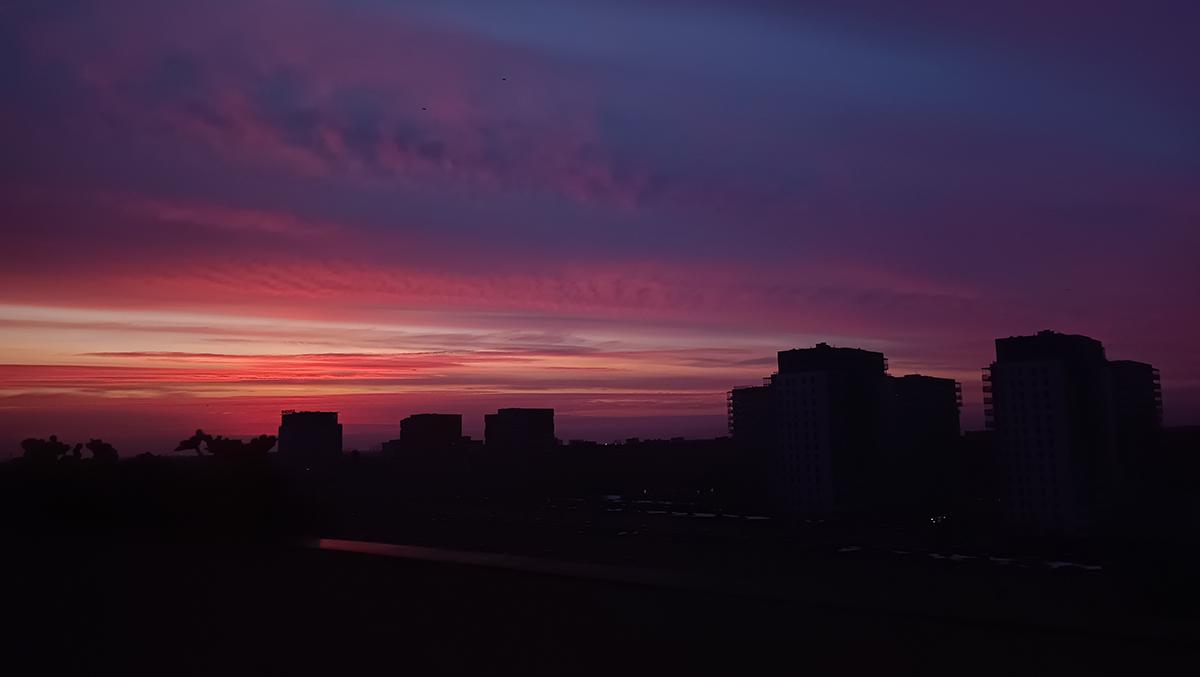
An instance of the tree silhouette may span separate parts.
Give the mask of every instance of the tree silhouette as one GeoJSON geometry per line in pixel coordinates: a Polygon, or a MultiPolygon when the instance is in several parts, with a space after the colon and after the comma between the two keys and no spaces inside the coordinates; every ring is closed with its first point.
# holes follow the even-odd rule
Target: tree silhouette
{"type": "Polygon", "coordinates": [[[277,436],[262,434],[246,443],[246,452],[253,455],[260,455],[268,453],[275,445],[277,441],[277,436]]]}
{"type": "Polygon", "coordinates": [[[85,447],[91,452],[93,461],[104,463],[112,463],[117,461],[119,457],[117,450],[110,444],[100,439],[90,439],[85,447]]]}
{"type": "Polygon", "coordinates": [[[213,439],[201,429],[197,429],[192,436],[179,442],[178,446],[176,447],[175,451],[181,451],[194,450],[198,455],[202,455],[201,444],[213,439]]]}
{"type": "Polygon", "coordinates": [[[27,438],[20,443],[23,450],[23,458],[35,463],[52,463],[64,457],[72,447],[59,441],[56,435],[51,435],[48,440],[36,438],[27,438]]]}
{"type": "Polygon", "coordinates": [[[206,433],[201,429],[197,429],[192,436],[180,442],[174,451],[184,451],[193,450],[200,456],[206,451],[211,455],[218,457],[235,457],[258,456],[264,455],[276,445],[276,437],[272,435],[261,435],[246,442],[236,438],[228,438],[221,436],[213,436],[206,433]]]}

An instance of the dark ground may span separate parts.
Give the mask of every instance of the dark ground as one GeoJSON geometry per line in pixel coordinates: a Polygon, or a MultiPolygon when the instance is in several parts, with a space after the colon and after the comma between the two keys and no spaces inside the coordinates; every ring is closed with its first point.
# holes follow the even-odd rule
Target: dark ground
{"type": "Polygon", "coordinates": [[[21,628],[6,634],[15,649],[36,659],[29,670],[9,674],[439,674],[769,674],[806,672],[852,674],[1194,674],[1198,647],[1193,641],[1115,629],[1067,630],[1000,621],[939,618],[920,609],[859,608],[731,594],[684,591],[286,547],[128,545],[71,551],[10,552],[6,557],[6,579],[12,582],[4,607],[21,628]]]}
{"type": "Polygon", "coordinates": [[[380,472],[382,466],[354,463],[318,474],[284,472],[265,460],[228,462],[207,458],[186,460],[140,459],[109,465],[0,468],[0,522],[4,674],[302,675],[307,674],[770,674],[781,673],[1013,675],[1034,674],[1194,674],[1200,654],[1200,608],[1194,551],[1151,541],[1088,550],[1074,546],[1042,551],[1037,543],[1000,546],[951,521],[933,526],[788,524],[759,518],[716,499],[567,497],[494,496],[445,490],[455,484],[380,472]],[[653,585],[316,550],[304,545],[313,537],[371,540],[654,571],[653,585]]]}

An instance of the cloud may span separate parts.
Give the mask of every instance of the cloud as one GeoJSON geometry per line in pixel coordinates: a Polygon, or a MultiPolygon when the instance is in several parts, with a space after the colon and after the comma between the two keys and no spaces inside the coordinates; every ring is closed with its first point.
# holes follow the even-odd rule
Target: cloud
{"type": "Polygon", "coordinates": [[[345,229],[338,224],[308,220],[285,212],[257,209],[233,208],[215,204],[186,201],[175,201],[147,196],[127,194],[107,197],[119,211],[164,225],[183,225],[215,230],[246,231],[297,238],[324,238],[341,233],[345,229]]]}
{"type": "MultiPolygon", "coordinates": [[[[321,402],[392,421],[392,412],[356,396],[415,397],[421,388],[450,403],[450,387],[480,397],[563,399],[578,416],[622,415],[631,407],[722,412],[721,389],[762,377],[775,350],[824,340],[886,351],[896,368],[974,379],[996,336],[1050,328],[1094,334],[1116,355],[1153,361],[1163,369],[1169,412],[1194,407],[1200,322],[1190,311],[1197,282],[1196,91],[1191,85],[1191,23],[1097,6],[1081,16],[1069,2],[975,7],[921,1],[901,10],[873,0],[824,7],[767,2],[403,2],[125,0],[118,3],[37,3],[12,10],[0,27],[1,138],[0,207],[6,256],[0,273],[0,358],[10,411],[32,411],[50,390],[102,409],[117,397],[174,412],[181,402],[268,402],[320,391],[321,402]]],[[[1171,17],[1196,11],[1171,2],[1171,17]]]]}
{"type": "Polygon", "coordinates": [[[628,203],[636,200],[644,179],[618,170],[606,154],[597,124],[596,93],[585,72],[550,63],[541,55],[466,31],[417,23],[401,12],[371,8],[349,11],[339,4],[306,1],[285,3],[260,1],[243,3],[185,4],[125,3],[79,20],[43,25],[32,42],[37,58],[76,71],[94,105],[120,124],[174,134],[205,144],[231,159],[314,176],[346,175],[360,179],[419,184],[450,179],[476,190],[517,189],[554,192],[573,199],[628,203]],[[269,35],[258,29],[270,24],[269,35]]]}

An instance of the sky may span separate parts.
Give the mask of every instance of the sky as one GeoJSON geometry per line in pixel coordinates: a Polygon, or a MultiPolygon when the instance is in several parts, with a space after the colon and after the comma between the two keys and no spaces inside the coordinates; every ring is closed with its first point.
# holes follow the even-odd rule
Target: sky
{"type": "Polygon", "coordinates": [[[954,377],[964,383],[964,428],[982,427],[980,369],[993,359],[993,338],[1052,329],[1100,338],[1111,358],[1149,361],[1161,370],[1167,423],[1200,423],[1200,265],[1200,58],[1193,42],[1200,6],[1193,2],[1026,2],[682,0],[237,0],[5,0],[0,15],[0,458],[27,436],[104,437],[125,454],[166,449],[198,427],[228,436],[274,432],[281,408],[336,409],[347,428],[347,446],[367,447],[397,435],[399,418],[422,411],[462,412],[467,434],[481,435],[483,413],[501,406],[553,406],[562,439],[724,434],[726,390],[770,374],[776,350],[827,342],[884,351],[894,372],[954,377]]]}

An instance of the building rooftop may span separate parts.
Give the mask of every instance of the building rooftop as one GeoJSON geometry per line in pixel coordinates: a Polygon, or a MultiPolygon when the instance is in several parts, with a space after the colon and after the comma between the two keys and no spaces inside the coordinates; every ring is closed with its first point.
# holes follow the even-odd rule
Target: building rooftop
{"type": "Polygon", "coordinates": [[[995,339],[997,361],[1007,362],[1055,360],[1062,361],[1102,361],[1106,359],[1103,346],[1100,341],[1083,335],[1065,334],[1049,330],[1043,330],[1032,336],[1013,336],[995,339]]]}
{"type": "Polygon", "coordinates": [[[835,347],[823,342],[811,348],[801,348],[779,351],[778,362],[779,372],[783,374],[810,371],[863,371],[883,373],[887,370],[887,361],[882,353],[855,348],[835,347]]]}

